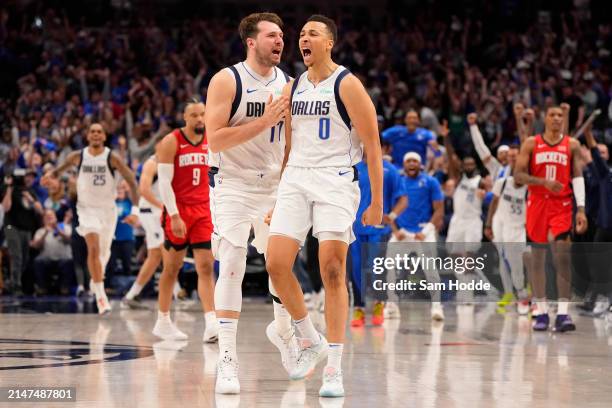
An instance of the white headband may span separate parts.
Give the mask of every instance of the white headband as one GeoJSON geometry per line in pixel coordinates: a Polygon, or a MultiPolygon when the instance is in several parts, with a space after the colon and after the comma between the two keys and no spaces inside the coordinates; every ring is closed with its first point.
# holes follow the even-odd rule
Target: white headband
{"type": "Polygon", "coordinates": [[[404,155],[403,160],[404,162],[410,159],[412,159],[416,160],[420,163],[421,161],[421,157],[418,153],[414,152],[409,152],[404,155]]]}

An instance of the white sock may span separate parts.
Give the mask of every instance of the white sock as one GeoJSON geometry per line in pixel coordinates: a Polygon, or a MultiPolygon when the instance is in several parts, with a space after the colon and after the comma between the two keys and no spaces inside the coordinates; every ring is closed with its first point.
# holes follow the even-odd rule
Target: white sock
{"type": "Polygon", "coordinates": [[[548,313],[548,309],[546,300],[544,299],[535,299],[535,302],[537,306],[537,314],[546,314],[548,313]]]}
{"type": "Polygon", "coordinates": [[[311,340],[313,344],[318,344],[320,341],[320,336],[313,324],[310,318],[309,313],[303,319],[295,321],[297,327],[300,333],[303,337],[311,340]]]}
{"type": "Polygon", "coordinates": [[[557,311],[557,315],[566,315],[568,314],[569,302],[567,299],[559,299],[558,304],[557,311]]]}
{"type": "Polygon", "coordinates": [[[238,319],[224,318],[218,317],[217,319],[219,326],[218,338],[219,346],[219,358],[222,359],[227,353],[231,358],[236,358],[236,340],[238,319]]]}
{"type": "Polygon", "coordinates": [[[158,320],[165,320],[170,321],[170,312],[163,312],[160,310],[158,310],[158,320]]]}
{"type": "Polygon", "coordinates": [[[94,282],[92,281],[90,286],[92,286],[92,288],[91,288],[96,296],[96,298],[104,297],[105,296],[104,283],[103,281],[99,282],[94,282]]]}
{"type": "Polygon", "coordinates": [[[141,286],[137,281],[135,281],[128,292],[125,297],[129,300],[133,300],[135,297],[139,295],[143,288],[142,284],[141,286]]]}
{"type": "Polygon", "coordinates": [[[286,338],[292,332],[291,317],[286,308],[282,305],[273,300],[274,317],[278,334],[283,338],[286,338]]]}
{"type": "Polygon", "coordinates": [[[216,321],[217,320],[215,311],[210,311],[205,313],[204,312],[205,323],[206,327],[209,327],[215,323],[216,321]]]}
{"type": "Polygon", "coordinates": [[[341,370],[341,361],[343,350],[343,343],[329,343],[328,355],[328,359],[327,366],[335,368],[337,370],[341,370]]]}

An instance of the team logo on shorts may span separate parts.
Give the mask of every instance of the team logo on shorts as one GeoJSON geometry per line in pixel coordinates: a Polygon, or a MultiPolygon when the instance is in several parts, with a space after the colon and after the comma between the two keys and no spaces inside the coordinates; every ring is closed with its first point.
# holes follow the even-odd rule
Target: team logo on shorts
{"type": "Polygon", "coordinates": [[[86,365],[130,360],[152,356],[153,348],[127,345],[101,344],[95,344],[86,342],[74,341],[21,339],[8,339],[0,338],[0,371],[11,370],[44,368],[86,365]]]}

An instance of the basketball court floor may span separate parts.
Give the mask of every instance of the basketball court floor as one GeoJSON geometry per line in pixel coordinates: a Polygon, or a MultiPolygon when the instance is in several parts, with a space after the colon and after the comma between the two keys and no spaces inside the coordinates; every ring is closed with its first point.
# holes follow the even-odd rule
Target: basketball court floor
{"type": "MultiPolygon", "coordinates": [[[[161,342],[151,334],[156,315],[152,310],[120,310],[117,303],[111,315],[101,318],[73,300],[62,302],[28,301],[0,298],[0,387],[76,387],[76,402],[52,403],[0,403],[4,406],[185,408],[190,407],[378,407],[606,407],[612,406],[612,326],[604,319],[594,319],[574,314],[579,331],[570,334],[532,333],[529,321],[513,312],[497,314],[493,303],[472,306],[445,304],[446,320],[443,324],[432,324],[427,303],[402,304],[402,320],[387,320],[382,328],[349,329],[343,362],[346,397],[342,399],[319,399],[318,392],[321,382],[321,365],[310,379],[292,382],[288,380],[277,351],[267,340],[264,330],[272,315],[272,306],[259,301],[245,301],[239,326],[238,341],[242,393],[238,396],[214,395],[217,345],[202,345],[203,319],[200,312],[182,310],[175,313],[179,328],[190,335],[189,342],[161,342]]],[[[323,326],[322,317],[317,314],[318,325],[323,326]]],[[[156,304],[151,301],[146,304],[154,309],[156,304]]]]}

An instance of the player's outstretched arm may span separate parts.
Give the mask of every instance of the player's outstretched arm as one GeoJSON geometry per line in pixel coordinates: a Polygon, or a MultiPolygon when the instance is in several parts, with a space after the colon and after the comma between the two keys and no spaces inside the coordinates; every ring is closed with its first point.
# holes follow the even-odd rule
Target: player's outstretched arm
{"type": "Polygon", "coordinates": [[[568,135],[570,131],[569,126],[569,122],[571,106],[567,103],[561,103],[560,107],[562,111],[563,115],[563,123],[562,134],[564,135],[568,135]]]}
{"type": "Polygon", "coordinates": [[[534,133],[535,113],[533,109],[529,108],[524,111],[523,116],[524,120],[523,131],[519,135],[519,143],[522,144],[528,137],[534,133]]]}
{"type": "Polygon", "coordinates": [[[594,174],[598,179],[606,179],[610,174],[609,167],[606,161],[602,158],[600,153],[597,147],[597,143],[592,132],[592,123],[588,124],[584,131],[585,139],[587,145],[591,151],[594,174]]]}
{"type": "Polygon", "coordinates": [[[56,169],[52,170],[51,172],[54,177],[58,177],[64,173],[68,168],[79,165],[80,161],[81,151],[72,151],[67,157],[63,163],[59,165],[56,169]]]}
{"type": "Polygon", "coordinates": [[[520,144],[529,136],[523,120],[525,109],[524,105],[520,102],[513,105],[513,110],[517,132],[519,138],[520,144]]]}
{"type": "Polygon", "coordinates": [[[223,70],[213,76],[208,88],[206,105],[205,122],[208,144],[210,151],[218,153],[241,144],[251,139],[263,131],[274,126],[288,115],[289,102],[285,95],[273,101],[271,95],[265,107],[263,115],[257,119],[243,125],[235,126],[229,126],[231,109],[236,91],[235,79],[227,71],[223,70]]]}
{"type": "Polygon", "coordinates": [[[162,210],[163,205],[155,196],[152,191],[151,187],[152,187],[154,177],[157,171],[157,165],[156,160],[148,159],[143,166],[139,184],[140,195],[143,197],[154,206],[162,210]]]}
{"type": "Polygon", "coordinates": [[[454,148],[450,139],[450,133],[447,120],[443,120],[443,122],[439,130],[439,135],[443,138],[449,163],[448,168],[448,172],[449,178],[457,180],[460,178],[460,173],[461,163],[459,158],[455,152],[454,148]]]}
{"type": "Polygon", "coordinates": [[[127,165],[114,151],[111,155],[111,166],[119,171],[119,172],[129,185],[131,193],[132,202],[136,204],[139,200],[139,195],[138,186],[133,172],[127,165]]]}
{"type": "Polygon", "coordinates": [[[364,145],[367,157],[368,170],[371,186],[371,194],[372,200],[370,205],[364,213],[362,221],[364,225],[379,225],[382,219],[383,205],[383,177],[382,154],[377,125],[376,110],[369,96],[360,81],[354,75],[350,74],[344,78],[340,84],[340,97],[346,108],[350,119],[364,145]]]}
{"type": "Polygon", "coordinates": [[[476,151],[485,166],[491,175],[495,175],[501,166],[501,165],[497,159],[493,157],[489,149],[486,145],[477,123],[477,117],[476,113],[470,113],[467,117],[471,138],[476,151]]]}

